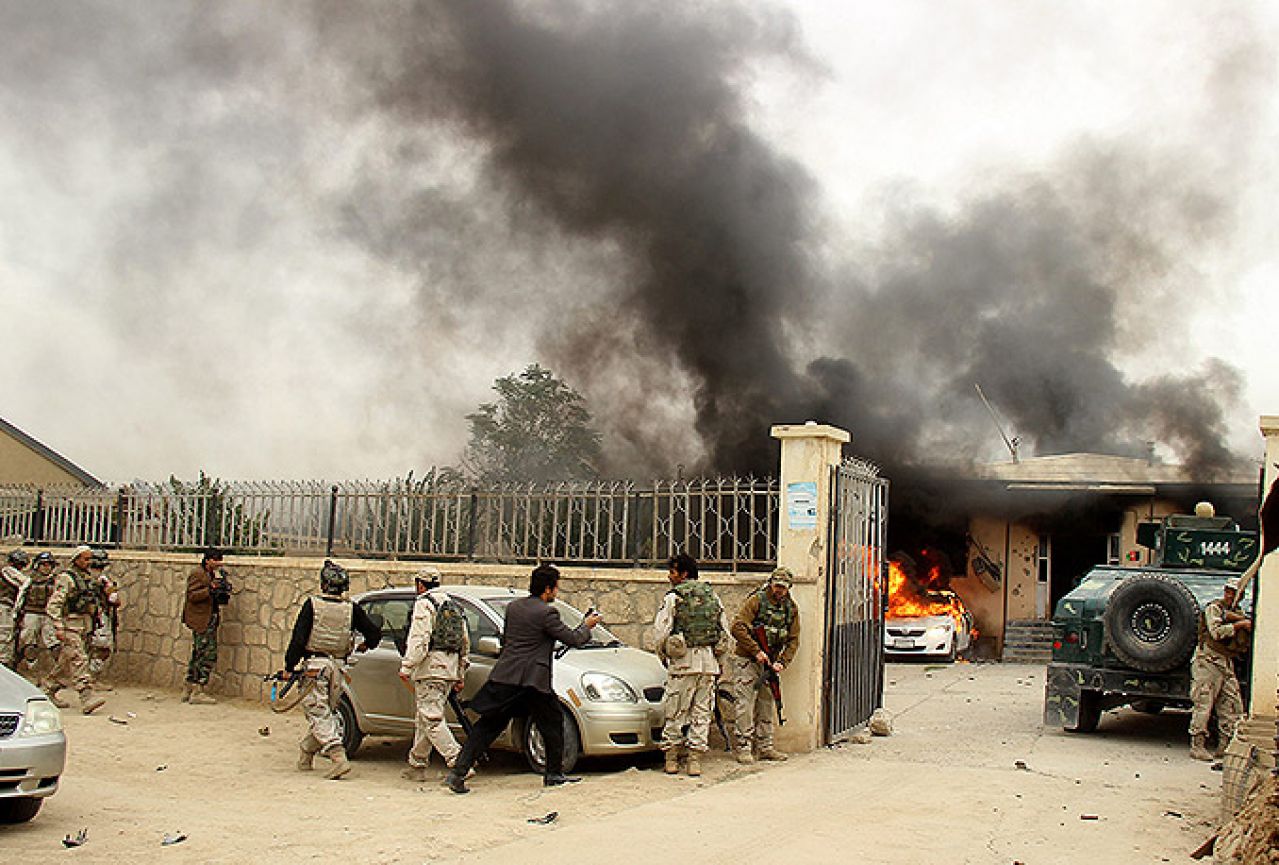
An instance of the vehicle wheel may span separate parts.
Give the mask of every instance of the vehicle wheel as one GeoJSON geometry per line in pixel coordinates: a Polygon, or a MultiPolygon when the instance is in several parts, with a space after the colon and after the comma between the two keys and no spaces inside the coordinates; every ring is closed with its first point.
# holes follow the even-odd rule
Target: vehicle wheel
{"type": "Polygon", "coordinates": [[[1095,731],[1099,724],[1101,714],[1100,695],[1097,691],[1083,690],[1079,696],[1079,710],[1077,723],[1073,726],[1066,726],[1062,728],[1069,732],[1086,733],[1091,733],[1095,731]]]}
{"type": "Polygon", "coordinates": [[[0,824],[13,824],[27,822],[34,818],[40,810],[44,802],[43,798],[27,797],[29,798],[16,798],[0,800],[0,824]]]}
{"type": "MultiPolygon", "coordinates": [[[[523,752],[530,767],[535,773],[545,774],[545,747],[542,736],[531,718],[524,723],[523,752]]],[[[575,721],[566,710],[561,709],[564,745],[563,749],[562,770],[565,774],[571,772],[579,759],[581,751],[580,738],[575,721]]]]}
{"type": "Polygon", "coordinates": [[[1139,700],[1131,703],[1131,708],[1138,712],[1153,715],[1160,714],[1165,707],[1165,704],[1156,700],[1139,700]]]}
{"type": "Polygon", "coordinates": [[[354,710],[348,699],[344,695],[339,702],[336,713],[342,744],[348,758],[353,757],[361,746],[364,736],[357,723],[354,710]]]}
{"type": "Polygon", "coordinates": [[[1147,672],[1164,672],[1180,666],[1188,660],[1195,648],[1200,611],[1193,594],[1177,580],[1159,574],[1147,574],[1126,578],[1113,590],[1103,618],[1107,643],[1117,658],[1133,668],[1147,672]]]}

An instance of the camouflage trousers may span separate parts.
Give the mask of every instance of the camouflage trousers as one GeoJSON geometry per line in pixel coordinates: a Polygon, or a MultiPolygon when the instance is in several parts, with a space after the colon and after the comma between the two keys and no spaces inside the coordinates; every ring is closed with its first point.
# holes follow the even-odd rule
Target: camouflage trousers
{"type": "Polygon", "coordinates": [[[34,613],[26,613],[22,616],[21,631],[18,640],[18,648],[27,666],[29,677],[46,678],[54,664],[58,643],[54,626],[52,620],[46,615],[34,613]]]}
{"type": "Polygon", "coordinates": [[[735,746],[738,750],[751,751],[752,747],[758,751],[770,751],[774,745],[774,730],[773,721],[776,711],[776,705],[769,687],[757,687],[762,670],[758,662],[735,655],[728,657],[729,689],[732,695],[735,715],[735,746]]]}
{"type": "Polygon", "coordinates": [[[432,748],[439,752],[447,765],[452,767],[461,749],[445,719],[445,706],[455,681],[429,678],[414,680],[416,706],[414,742],[406,760],[411,767],[427,767],[432,748]]]}
{"type": "Polygon", "coordinates": [[[667,676],[664,701],[665,719],[660,748],[665,751],[683,746],[692,751],[704,752],[708,750],[709,729],[712,719],[712,703],[715,687],[715,675],[707,673],[667,676]]]}
{"type": "Polygon", "coordinates": [[[192,650],[187,670],[186,682],[206,686],[217,661],[218,653],[217,633],[218,621],[215,616],[211,621],[209,626],[204,632],[193,632],[192,650]]]}
{"type": "Polygon", "coordinates": [[[1215,712],[1222,744],[1229,742],[1243,714],[1243,704],[1240,689],[1230,660],[1212,652],[1196,651],[1191,664],[1192,677],[1191,694],[1193,704],[1189,731],[1192,736],[1206,734],[1210,717],[1215,712]]]}
{"type": "Polygon", "coordinates": [[[69,617],[61,627],[65,635],[54,667],[45,683],[46,690],[53,691],[63,687],[73,687],[83,698],[92,692],[92,679],[89,668],[87,641],[91,632],[92,624],[87,619],[79,620],[69,617]]]}
{"type": "Polygon", "coordinates": [[[95,680],[99,679],[114,651],[115,639],[110,622],[105,619],[91,634],[88,643],[89,666],[91,675],[95,680]]]}
{"type": "Polygon", "coordinates": [[[308,723],[308,732],[299,743],[302,750],[308,753],[328,753],[343,746],[336,710],[341,694],[341,669],[334,660],[326,658],[314,658],[307,662],[307,673],[315,673],[314,678],[308,677],[304,684],[305,689],[300,701],[303,713],[308,723]]]}
{"type": "Polygon", "coordinates": [[[0,603],[0,664],[16,670],[16,635],[15,611],[12,605],[0,603]]]}

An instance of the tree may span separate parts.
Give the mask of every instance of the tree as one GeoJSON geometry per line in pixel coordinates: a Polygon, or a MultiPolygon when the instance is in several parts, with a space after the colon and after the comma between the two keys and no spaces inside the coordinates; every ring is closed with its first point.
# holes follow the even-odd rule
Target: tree
{"type": "Polygon", "coordinates": [[[600,434],[591,427],[591,416],[582,397],[549,370],[533,363],[521,373],[496,379],[493,388],[500,398],[495,402],[481,404],[475,412],[467,415],[471,434],[464,461],[468,473],[481,482],[581,480],[597,477],[601,458],[600,434]]]}

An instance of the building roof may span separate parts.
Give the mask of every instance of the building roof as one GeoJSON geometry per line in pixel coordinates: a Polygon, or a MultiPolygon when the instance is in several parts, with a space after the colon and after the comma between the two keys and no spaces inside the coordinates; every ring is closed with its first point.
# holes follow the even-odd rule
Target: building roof
{"type": "Polygon", "coordinates": [[[1146,459],[1091,453],[1074,453],[1024,458],[1017,462],[1007,461],[978,465],[973,473],[977,479],[1006,482],[1008,489],[1079,490],[1109,492],[1154,493],[1154,486],[1221,484],[1228,485],[1257,485],[1256,470],[1246,468],[1229,470],[1213,478],[1196,477],[1183,465],[1152,462],[1146,459]]]}
{"type": "Polygon", "coordinates": [[[15,426],[0,418],[0,432],[6,433],[19,442],[65,471],[87,486],[103,486],[102,482],[69,460],[15,426]]]}

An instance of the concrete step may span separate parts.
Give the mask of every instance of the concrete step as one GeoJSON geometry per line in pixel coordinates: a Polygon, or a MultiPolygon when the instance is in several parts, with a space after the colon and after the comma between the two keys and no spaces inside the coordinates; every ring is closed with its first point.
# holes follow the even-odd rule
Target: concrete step
{"type": "Polygon", "coordinates": [[[1051,652],[1029,652],[1010,650],[1006,649],[1003,654],[1001,660],[1006,663],[1046,664],[1051,661],[1051,652]]]}

